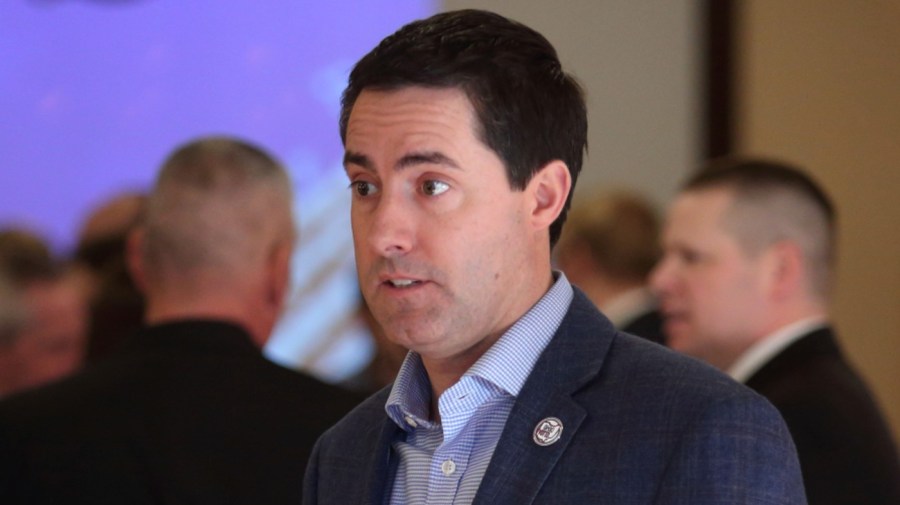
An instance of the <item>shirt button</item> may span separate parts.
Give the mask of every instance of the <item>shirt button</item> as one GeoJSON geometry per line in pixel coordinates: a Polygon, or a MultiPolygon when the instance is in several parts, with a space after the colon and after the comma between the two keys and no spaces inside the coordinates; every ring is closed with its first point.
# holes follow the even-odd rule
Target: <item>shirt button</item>
{"type": "Polygon", "coordinates": [[[417,425],[417,424],[413,417],[408,415],[405,418],[406,423],[410,426],[416,429],[417,425]]]}
{"type": "Polygon", "coordinates": [[[449,476],[453,474],[456,469],[456,465],[454,461],[448,459],[443,462],[441,466],[442,471],[445,476],[449,476]]]}

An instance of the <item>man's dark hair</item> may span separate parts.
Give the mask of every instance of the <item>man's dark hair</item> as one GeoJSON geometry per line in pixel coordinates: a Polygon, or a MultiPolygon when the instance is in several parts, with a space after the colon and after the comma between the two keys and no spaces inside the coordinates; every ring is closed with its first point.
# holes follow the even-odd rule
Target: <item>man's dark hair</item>
{"type": "MultiPolygon", "coordinates": [[[[353,106],[363,89],[394,90],[410,86],[441,88],[458,88],[464,92],[472,104],[478,123],[475,135],[504,161],[511,188],[522,191],[538,170],[555,159],[565,162],[571,175],[573,191],[587,146],[587,114],[582,88],[572,76],[563,71],[555,50],[545,37],[527,26],[490,12],[475,10],[461,10],[438,14],[426,19],[412,22],[386,38],[356,64],[349,77],[349,83],[343,94],[340,121],[341,138],[345,142],[347,125],[353,106]]],[[[561,214],[550,228],[550,245],[556,244],[574,193],[570,191],[561,214]]]]}

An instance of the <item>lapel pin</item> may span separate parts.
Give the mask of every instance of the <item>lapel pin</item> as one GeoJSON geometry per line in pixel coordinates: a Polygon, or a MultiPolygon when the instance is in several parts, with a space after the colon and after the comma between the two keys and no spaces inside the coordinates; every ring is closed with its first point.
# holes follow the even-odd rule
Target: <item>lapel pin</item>
{"type": "Polygon", "coordinates": [[[533,439],[536,444],[540,446],[548,446],[553,444],[560,439],[563,428],[563,424],[558,418],[552,417],[548,417],[539,422],[533,433],[533,439]]]}

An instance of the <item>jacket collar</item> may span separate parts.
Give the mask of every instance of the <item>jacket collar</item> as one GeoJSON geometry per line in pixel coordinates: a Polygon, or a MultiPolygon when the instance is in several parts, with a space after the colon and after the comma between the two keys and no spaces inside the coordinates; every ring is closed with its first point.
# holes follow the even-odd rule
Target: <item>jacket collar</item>
{"type": "Polygon", "coordinates": [[[593,305],[581,291],[576,289],[570,309],[553,339],[539,359],[531,375],[526,382],[513,408],[477,494],[474,503],[495,505],[506,504],[522,505],[532,502],[549,475],[579,429],[586,416],[586,412],[573,395],[600,372],[615,334],[613,326],[593,305]],[[535,429],[547,418],[557,418],[563,427],[559,441],[542,447],[535,440],[535,429]]]}
{"type": "MultiPolygon", "coordinates": [[[[473,503],[489,505],[524,505],[532,502],[586,417],[586,412],[573,395],[599,373],[616,333],[612,324],[595,307],[580,290],[573,287],[575,292],[572,302],[557,332],[538,360],[531,374],[526,381],[513,408],[473,503]],[[550,417],[558,418],[563,424],[561,438],[550,446],[540,446],[534,440],[534,431],[538,424],[550,417]]],[[[385,504],[393,482],[392,443],[406,433],[385,415],[383,422],[365,436],[374,438],[374,458],[367,458],[365,496],[370,504],[385,504]]],[[[383,406],[389,392],[387,388],[377,395],[383,399],[375,403],[383,406]]]]}
{"type": "Polygon", "coordinates": [[[134,352],[177,353],[181,355],[246,355],[250,354],[261,355],[261,350],[253,344],[251,337],[242,327],[230,321],[206,319],[186,319],[145,326],[124,342],[122,348],[122,352],[134,352]]]}

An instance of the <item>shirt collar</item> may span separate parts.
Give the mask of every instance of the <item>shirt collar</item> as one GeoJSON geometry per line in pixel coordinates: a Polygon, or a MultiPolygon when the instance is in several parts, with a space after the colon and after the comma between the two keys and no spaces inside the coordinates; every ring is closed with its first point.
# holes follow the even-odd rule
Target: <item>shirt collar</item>
{"type": "Polygon", "coordinates": [[[828,320],[821,316],[815,316],[797,321],[781,328],[775,332],[757,342],[741,355],[735,363],[727,370],[727,374],[738,382],[745,383],[755,373],[780,352],[805,335],[818,328],[826,326],[828,320]]]}
{"type": "MultiPolygon", "coordinates": [[[[552,339],[567,311],[574,296],[572,287],[563,273],[554,271],[555,282],[544,296],[501,336],[498,341],[463,375],[477,377],[487,381],[513,396],[517,396],[538,358],[552,339]]],[[[385,406],[388,416],[401,428],[408,430],[428,421],[431,396],[431,385],[419,355],[414,352],[409,352],[400,369],[385,406]]]]}

